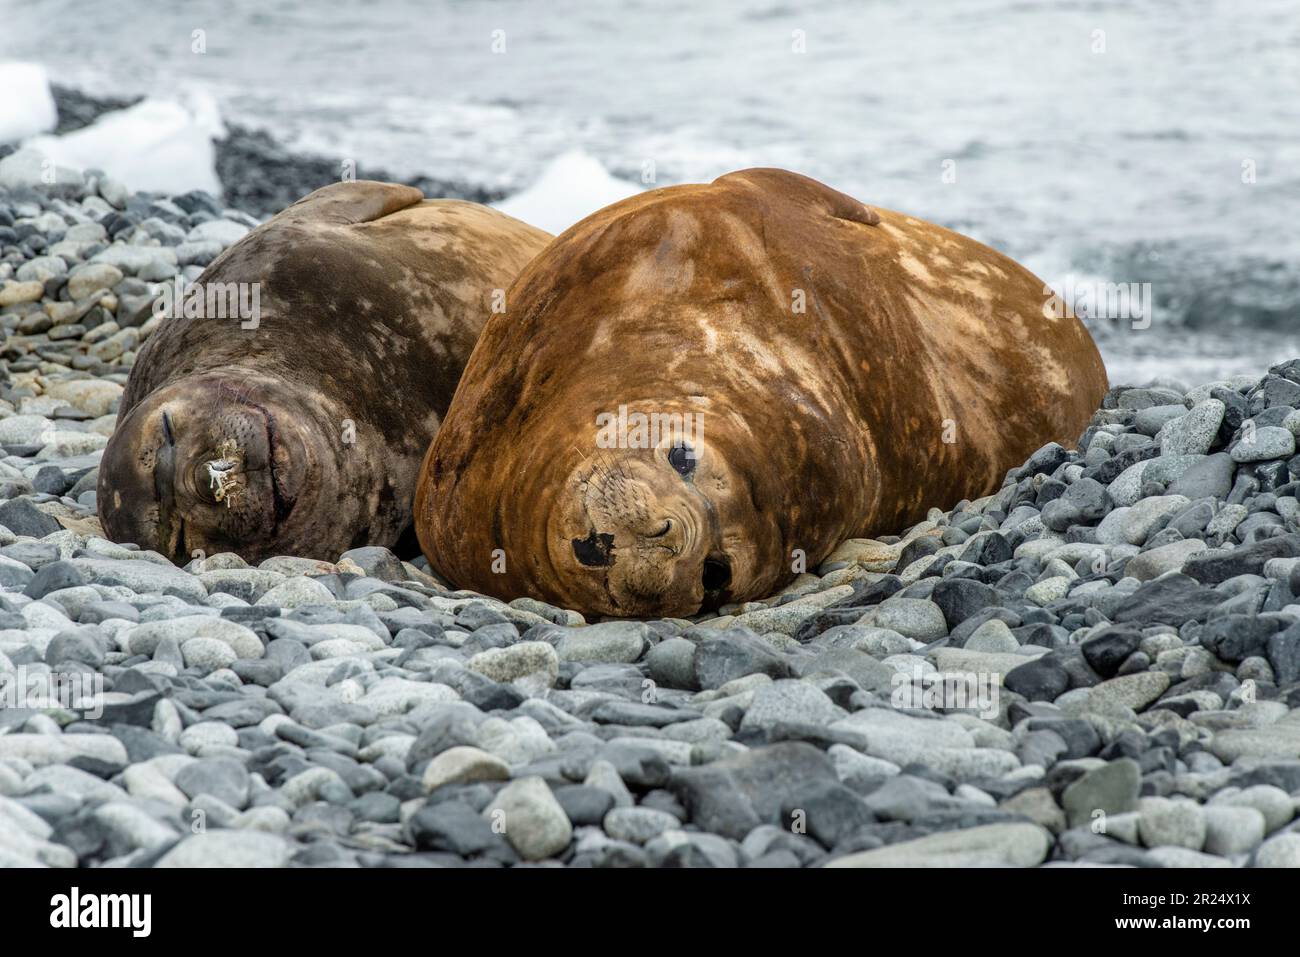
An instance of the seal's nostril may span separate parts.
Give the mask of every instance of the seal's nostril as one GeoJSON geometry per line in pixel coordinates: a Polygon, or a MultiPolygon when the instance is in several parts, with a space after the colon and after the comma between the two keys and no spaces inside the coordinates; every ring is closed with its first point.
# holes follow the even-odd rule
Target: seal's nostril
{"type": "Polygon", "coordinates": [[[166,411],[162,411],[162,423],[164,439],[168,445],[175,445],[175,440],[174,433],[171,420],[169,415],[166,411]]]}
{"type": "Polygon", "coordinates": [[[660,538],[668,534],[672,528],[672,522],[670,518],[669,520],[665,520],[663,527],[659,531],[652,535],[646,536],[649,538],[660,538]]]}
{"type": "Polygon", "coordinates": [[[729,560],[726,555],[720,556],[711,556],[703,562],[702,583],[706,593],[715,593],[725,589],[731,582],[731,568],[729,560]]]}

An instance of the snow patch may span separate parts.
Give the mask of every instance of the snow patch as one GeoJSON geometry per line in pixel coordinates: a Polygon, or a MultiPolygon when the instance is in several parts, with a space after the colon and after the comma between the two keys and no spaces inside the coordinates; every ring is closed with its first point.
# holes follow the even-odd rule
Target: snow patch
{"type": "Polygon", "coordinates": [[[537,181],[523,191],[494,204],[498,210],[551,233],[558,234],[589,215],[608,205],[641,192],[638,185],[611,176],[598,160],[583,152],[574,150],[563,153],[551,161],[537,181]]]}

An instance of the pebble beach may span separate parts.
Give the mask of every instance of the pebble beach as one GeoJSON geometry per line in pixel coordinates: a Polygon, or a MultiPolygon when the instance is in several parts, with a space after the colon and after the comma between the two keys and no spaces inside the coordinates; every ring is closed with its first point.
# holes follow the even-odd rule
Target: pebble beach
{"type": "Polygon", "coordinates": [[[1073,449],[1049,444],[1009,474],[998,493],[941,511],[897,537],[850,541],[780,594],[697,619],[595,622],[524,597],[508,602],[461,591],[380,546],[322,557],[276,556],[253,568],[233,554],[207,556],[179,569],[159,554],[106,540],[96,518],[96,471],[132,362],[160,321],[152,312],[155,285],[189,279],[274,209],[315,185],[292,180],[261,198],[133,193],[97,170],[57,169],[51,184],[39,154],[18,150],[0,158],[0,867],[368,866],[779,867],[985,866],[1300,867],[1300,358],[1219,382],[1116,384],[1073,449]]]}

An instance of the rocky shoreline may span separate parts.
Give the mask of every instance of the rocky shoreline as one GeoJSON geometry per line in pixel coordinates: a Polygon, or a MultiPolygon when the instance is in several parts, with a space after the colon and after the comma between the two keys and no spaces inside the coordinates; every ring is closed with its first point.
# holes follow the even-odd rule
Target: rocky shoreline
{"type": "Polygon", "coordinates": [[[1300,455],[1300,359],[1226,382],[1113,389],[1074,452],[1051,444],[1010,474],[998,494],[932,515],[899,539],[853,540],[781,594],[700,620],[600,622],[523,598],[507,603],[459,591],[382,548],[361,548],[324,562],[285,555],[251,568],[234,555],[210,556],[179,570],[157,554],[105,541],[95,518],[95,473],[135,351],[155,328],[150,284],[197,273],[258,220],[205,194],[134,196],[102,174],[62,170],[48,187],[30,154],[0,159],[0,791],[0,865],[96,866],[285,865],[440,866],[823,866],[969,865],[1300,866],[1300,455]]]}
{"type": "MultiPolygon", "coordinates": [[[[340,180],[340,160],[290,151],[267,132],[227,121],[225,136],[215,142],[215,169],[225,194],[217,201],[262,219],[270,216],[313,190],[340,180]]],[[[88,126],[107,113],[133,106],[140,99],[94,96],[74,88],[53,84],[51,90],[59,120],[53,132],[59,136],[88,126]]],[[[384,169],[366,164],[359,173],[362,178],[404,183],[422,189],[426,195],[488,203],[502,199],[505,194],[467,182],[424,175],[402,178],[384,169]]],[[[17,148],[0,144],[0,159],[17,148]]]]}

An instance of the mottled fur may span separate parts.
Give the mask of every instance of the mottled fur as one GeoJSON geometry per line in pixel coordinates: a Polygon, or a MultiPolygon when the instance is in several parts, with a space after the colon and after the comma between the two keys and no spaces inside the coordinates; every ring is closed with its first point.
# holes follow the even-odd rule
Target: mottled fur
{"type": "Polygon", "coordinates": [[[492,291],[505,288],[550,236],[476,203],[424,199],[418,189],[360,181],[326,187],[304,198],[233,245],[207,268],[198,282],[261,283],[261,315],[256,328],[241,328],[238,319],[165,319],[138,356],[121,403],[119,424],[101,464],[98,496],[103,524],[113,538],[138,542],[184,562],[195,552],[234,551],[251,560],[279,553],[334,559],[348,547],[370,543],[391,545],[409,522],[414,482],[420,461],[450,402],[465,362],[492,307],[492,291]],[[241,450],[242,489],[228,504],[212,496],[206,464],[227,439],[241,450]],[[162,423],[165,412],[177,441],[168,443],[162,423]]]}
{"type": "Polygon", "coordinates": [[[508,292],[509,312],[490,320],[467,366],[459,391],[424,464],[417,493],[416,528],[431,565],[457,584],[504,597],[529,595],[586,612],[617,615],[689,615],[708,602],[761,598],[792,578],[795,549],[811,569],[845,538],[895,532],[937,507],[996,489],[1005,472],[1047,441],[1074,442],[1108,387],[1096,346],[1077,318],[1050,319],[1044,283],[1004,255],[961,235],[899,213],[873,209],[810,179],[784,171],[759,169],[729,174],[712,183],[654,190],[606,208],[567,231],[525,269],[508,292]],[[595,417],[622,404],[651,412],[705,413],[705,446],[695,471],[685,480],[668,465],[665,450],[595,450],[595,417]],[[578,561],[573,543],[598,541],[612,534],[608,562],[578,561]],[[724,564],[730,580],[708,593],[706,559],[714,562],[715,587],[724,564]],[[493,548],[506,552],[505,574],[492,565],[493,548]],[[806,313],[792,311],[795,290],[803,291],[806,313]],[[956,441],[944,442],[945,420],[952,420],[956,441]]]}

